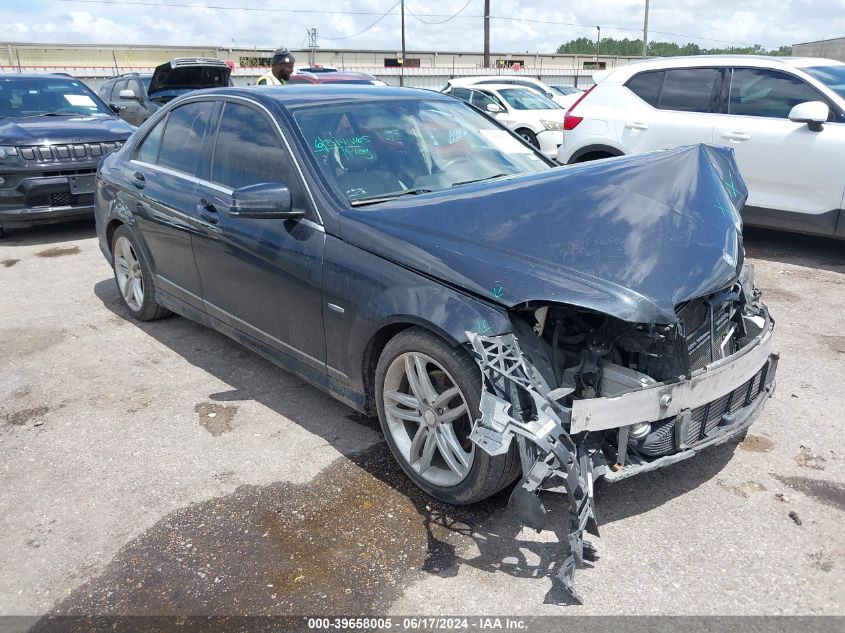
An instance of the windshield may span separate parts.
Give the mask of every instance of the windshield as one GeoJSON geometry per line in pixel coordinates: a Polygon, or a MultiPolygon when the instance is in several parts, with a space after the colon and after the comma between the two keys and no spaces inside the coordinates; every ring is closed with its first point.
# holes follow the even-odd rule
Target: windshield
{"type": "Polygon", "coordinates": [[[324,177],[354,204],[370,200],[382,200],[397,196],[443,190],[474,182],[552,168],[539,154],[470,106],[458,101],[395,99],[300,108],[294,111],[294,118],[324,177]]]}
{"type": "Polygon", "coordinates": [[[804,68],[803,70],[815,78],[823,83],[829,88],[835,92],[841,97],[845,98],[845,65],[841,66],[835,66],[813,67],[804,68]]]}
{"type": "Polygon", "coordinates": [[[517,110],[532,110],[561,109],[561,107],[553,101],[541,95],[530,90],[514,88],[497,90],[502,98],[513,108],[517,110]]]}
{"type": "Polygon", "coordinates": [[[140,77],[140,81],[142,82],[145,94],[146,93],[148,93],[152,78],[151,74],[150,76],[142,76],[140,77]]]}
{"type": "Polygon", "coordinates": [[[0,80],[0,117],[60,116],[65,115],[91,115],[114,116],[111,112],[90,89],[81,82],[69,79],[50,77],[5,77],[0,80]]]}

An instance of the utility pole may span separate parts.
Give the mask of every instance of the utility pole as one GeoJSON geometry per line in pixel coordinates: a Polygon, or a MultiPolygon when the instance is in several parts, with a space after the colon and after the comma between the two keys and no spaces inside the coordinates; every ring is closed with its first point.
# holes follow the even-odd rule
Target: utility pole
{"type": "Polygon", "coordinates": [[[643,59],[647,58],[648,42],[648,29],[649,7],[649,0],[645,0],[645,14],[644,18],[643,39],[643,53],[642,55],[643,59]]]}
{"type": "Polygon", "coordinates": [[[484,11],[484,58],[483,63],[485,68],[490,68],[490,0],[485,0],[484,11]]]}
{"type": "Polygon", "coordinates": [[[318,42],[318,33],[316,28],[307,29],[308,38],[309,56],[309,66],[313,66],[316,65],[316,50],[318,47],[317,40],[318,42]]]}
{"type": "Polygon", "coordinates": [[[601,31],[600,26],[596,26],[597,30],[596,53],[596,70],[599,70],[599,63],[600,43],[600,33],[601,31]]]}
{"type": "Polygon", "coordinates": [[[401,48],[400,73],[400,86],[404,86],[404,64],[406,52],[405,31],[405,2],[402,0],[401,3],[401,48]]]}

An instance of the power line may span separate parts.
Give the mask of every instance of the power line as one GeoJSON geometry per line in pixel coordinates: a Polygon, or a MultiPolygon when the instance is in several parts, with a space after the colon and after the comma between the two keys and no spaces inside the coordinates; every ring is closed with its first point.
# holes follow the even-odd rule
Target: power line
{"type": "MultiPolygon", "coordinates": [[[[437,25],[444,24],[459,16],[469,5],[473,0],[467,0],[463,7],[454,14],[441,21],[426,21],[416,14],[406,5],[406,10],[416,19],[424,24],[433,25],[437,25]]],[[[427,15],[424,17],[443,17],[436,15],[427,15]]],[[[473,16],[464,16],[467,17],[475,17],[473,16]]]]}
{"type": "Polygon", "coordinates": [[[391,8],[374,22],[361,31],[351,35],[338,37],[329,37],[321,36],[324,40],[335,41],[350,39],[362,34],[374,27],[386,17],[400,4],[401,0],[397,0],[397,2],[393,4],[391,8]]]}
{"type": "MultiPolygon", "coordinates": [[[[120,6],[134,6],[249,11],[253,12],[330,15],[376,15],[380,16],[376,21],[361,31],[352,35],[333,38],[322,36],[325,40],[336,41],[350,39],[362,34],[371,29],[393,11],[401,0],[395,3],[388,12],[383,14],[371,11],[353,11],[302,9],[289,9],[211,4],[198,5],[170,0],[163,2],[155,2],[140,0],[54,0],[60,2],[120,6]]],[[[472,1],[468,1],[456,14],[424,14],[418,15],[409,11],[420,22],[431,25],[443,24],[454,19],[482,19],[484,15],[462,15],[462,13],[472,1]],[[442,21],[431,22],[422,18],[447,18],[442,21]]],[[[528,18],[490,15],[491,19],[533,24],[542,24],[593,29],[594,25],[528,18]]],[[[657,31],[651,30],[652,33],[674,37],[716,42],[745,46],[752,46],[750,42],[743,42],[693,35],[657,31]]],[[[640,27],[604,26],[605,30],[630,31],[642,31],[640,27]]]]}

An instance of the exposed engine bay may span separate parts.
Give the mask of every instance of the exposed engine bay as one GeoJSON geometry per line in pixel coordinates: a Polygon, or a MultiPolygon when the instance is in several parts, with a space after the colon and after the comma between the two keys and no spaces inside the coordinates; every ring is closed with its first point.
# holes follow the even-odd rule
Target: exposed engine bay
{"type": "Polygon", "coordinates": [[[675,323],[631,323],[597,312],[572,306],[523,304],[510,310],[513,333],[492,337],[466,332],[484,377],[479,417],[470,438],[491,456],[506,453],[515,437],[523,466],[523,479],[513,491],[509,505],[525,525],[540,531],[546,524],[547,513],[539,495],[541,490],[563,491],[569,498],[567,555],[557,575],[567,593],[580,602],[573,583],[574,567],[594,551],[583,539],[583,530],[599,535],[593,505],[593,479],[600,476],[613,481],[689,458],[701,449],[743,434],[773,390],[778,356],[771,349],[774,324],[753,283],[753,270],[747,264],[736,283],[709,295],[679,304],[675,323]]]}

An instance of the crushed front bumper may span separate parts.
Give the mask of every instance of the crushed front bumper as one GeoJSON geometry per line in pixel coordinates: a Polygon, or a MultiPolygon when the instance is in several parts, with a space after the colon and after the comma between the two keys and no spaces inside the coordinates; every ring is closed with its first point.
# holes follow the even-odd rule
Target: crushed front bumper
{"type": "Polygon", "coordinates": [[[489,337],[466,332],[482,372],[481,416],[474,426],[470,439],[492,456],[506,453],[516,436],[523,465],[523,480],[513,491],[509,506],[526,525],[539,530],[544,526],[546,512],[538,496],[541,489],[563,488],[570,500],[568,554],[557,575],[567,593],[580,602],[573,584],[574,567],[590,551],[582,536],[585,529],[598,536],[592,496],[593,477],[604,476],[613,482],[686,459],[705,448],[725,442],[747,430],[774,390],[778,356],[773,350],[774,322],[764,308],[761,316],[747,318],[748,338],[739,351],[677,380],[658,383],[617,396],[575,400],[570,408],[562,404],[573,389],[563,388],[552,389],[524,355],[514,334],[489,337]],[[651,460],[629,450],[628,430],[631,425],[645,422],[671,427],[674,453],[651,460]],[[616,449],[604,440],[610,430],[616,430],[616,449]]]}

